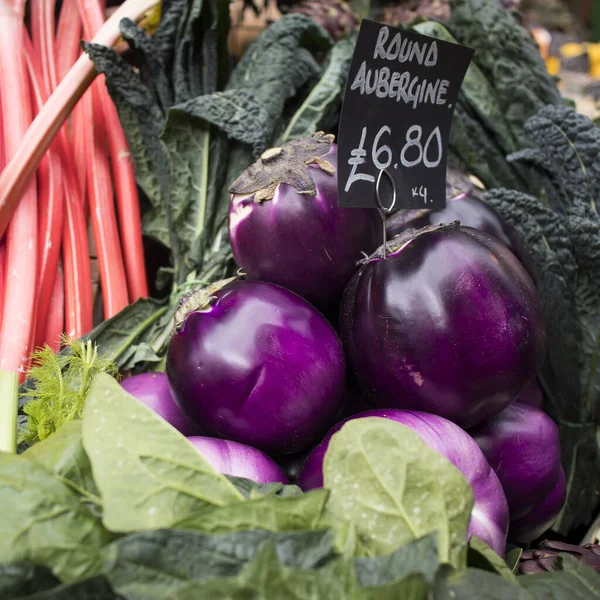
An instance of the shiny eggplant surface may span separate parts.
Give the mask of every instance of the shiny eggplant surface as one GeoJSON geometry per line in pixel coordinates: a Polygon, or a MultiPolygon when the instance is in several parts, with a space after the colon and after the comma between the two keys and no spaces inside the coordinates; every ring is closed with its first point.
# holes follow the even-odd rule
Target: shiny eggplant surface
{"type": "Polygon", "coordinates": [[[520,401],[516,401],[500,413],[469,431],[501,481],[509,504],[511,521],[509,536],[512,541],[527,543],[535,539],[550,527],[559,514],[566,497],[565,478],[562,464],[558,429],[553,420],[540,409],[520,401]]]}
{"type": "Polygon", "coordinates": [[[210,464],[218,471],[224,474],[249,479],[261,483],[279,482],[285,484],[289,483],[286,475],[276,462],[264,453],[257,449],[245,444],[222,439],[199,436],[194,436],[187,438],[210,464]]]}
{"type": "Polygon", "coordinates": [[[333,328],[315,308],[294,293],[273,284],[261,282],[237,281],[226,285],[214,293],[205,305],[190,312],[177,327],[170,343],[167,355],[167,371],[175,399],[185,413],[200,426],[205,434],[245,443],[272,454],[292,453],[306,449],[322,436],[341,409],[345,380],[345,361],[341,343],[333,328]]]}
{"type": "Polygon", "coordinates": [[[287,161],[292,169],[302,168],[314,190],[314,195],[297,189],[301,185],[290,178],[286,184],[285,174],[272,176],[275,187],[273,198],[257,201],[254,193],[233,193],[229,216],[230,240],[235,260],[250,280],[261,280],[278,284],[297,293],[322,310],[327,311],[338,304],[344,288],[357,269],[357,263],[363,255],[372,253],[381,242],[381,220],[376,210],[339,207],[337,185],[337,147],[331,143],[329,150],[318,158],[323,162],[307,164],[299,163],[308,155],[286,156],[287,145],[283,145],[281,155],[262,163],[263,159],[251,167],[255,171],[268,169],[272,160],[287,161]],[[322,164],[330,165],[324,171],[322,164]]]}
{"type": "Polygon", "coordinates": [[[191,420],[187,418],[175,401],[171,393],[167,373],[156,373],[145,373],[133,376],[121,381],[121,386],[130,394],[147,406],[185,436],[201,433],[191,420]]]}
{"type": "Polygon", "coordinates": [[[501,555],[504,553],[509,516],[507,501],[498,478],[472,438],[463,430],[453,423],[439,416],[413,411],[389,410],[375,410],[358,414],[335,425],[308,457],[298,479],[298,485],[305,491],[323,486],[323,461],[331,438],[347,421],[360,418],[373,417],[387,418],[399,422],[415,431],[432,449],[443,455],[461,472],[472,487],[474,498],[474,502],[469,529],[469,534],[475,534],[501,555]]]}
{"type": "Polygon", "coordinates": [[[464,427],[472,426],[499,412],[511,403],[536,376],[544,360],[546,345],[545,320],[541,301],[532,280],[514,254],[492,237],[475,229],[453,225],[443,225],[406,233],[394,240],[387,258],[375,256],[367,260],[345,289],[341,312],[341,334],[348,360],[368,401],[377,408],[394,408],[430,412],[447,418],[464,427]]]}
{"type": "Polygon", "coordinates": [[[474,228],[478,230],[491,235],[512,251],[523,264],[527,265],[528,261],[523,245],[514,233],[494,208],[478,197],[474,192],[462,194],[448,200],[445,208],[438,210],[422,210],[398,211],[389,217],[387,223],[387,230],[388,238],[392,238],[409,228],[417,228],[459,221],[461,225],[474,228]]]}

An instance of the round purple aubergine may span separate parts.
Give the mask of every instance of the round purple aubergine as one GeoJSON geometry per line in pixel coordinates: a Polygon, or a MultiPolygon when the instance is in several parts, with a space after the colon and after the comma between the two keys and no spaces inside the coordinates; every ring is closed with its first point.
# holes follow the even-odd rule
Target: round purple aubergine
{"type": "Polygon", "coordinates": [[[267,483],[280,482],[287,485],[288,480],[284,472],[274,460],[259,450],[245,444],[228,440],[199,436],[193,436],[187,438],[214,469],[226,475],[249,479],[259,483],[267,483]]]}
{"type": "Polygon", "coordinates": [[[335,418],[342,406],[345,381],[345,361],[341,342],[332,327],[316,309],[297,295],[279,286],[265,282],[233,281],[186,298],[176,316],[176,328],[167,351],[167,371],[175,400],[186,414],[208,435],[245,443],[271,454],[293,453],[307,449],[320,437],[335,418]]]}
{"type": "Polygon", "coordinates": [[[268,150],[234,182],[230,189],[232,196],[229,215],[229,232],[234,258],[249,279],[267,281],[280,285],[298,294],[323,311],[328,311],[337,306],[345,286],[357,269],[357,262],[363,254],[373,252],[381,242],[381,220],[376,210],[338,207],[337,148],[331,137],[318,133],[315,137],[298,139],[268,150]]]}
{"type": "Polygon", "coordinates": [[[387,234],[389,239],[410,228],[419,229],[428,226],[454,222],[459,221],[461,225],[474,228],[478,230],[491,235],[512,251],[522,264],[527,267],[528,263],[526,252],[522,243],[493,207],[489,205],[477,196],[475,192],[467,194],[461,194],[448,200],[445,208],[437,210],[419,210],[399,211],[390,216],[387,222],[387,234]]]}
{"type": "Polygon", "coordinates": [[[121,381],[121,385],[126,391],[152,410],[185,436],[201,433],[199,429],[182,411],[173,398],[170,389],[167,373],[157,372],[135,375],[121,381]]]}
{"type": "Polygon", "coordinates": [[[414,411],[390,410],[374,410],[358,414],[337,424],[329,431],[324,439],[309,455],[298,478],[298,484],[304,492],[323,486],[323,461],[331,438],[347,421],[362,418],[377,417],[390,419],[401,423],[416,432],[429,447],[446,457],[464,476],[473,489],[474,502],[468,533],[476,535],[485,542],[500,555],[504,554],[509,518],[508,505],[500,482],[476,444],[468,434],[458,426],[444,418],[431,414],[414,411]]]}
{"type": "Polygon", "coordinates": [[[366,398],[375,407],[425,411],[445,417],[464,427],[470,427],[503,410],[526,388],[541,368],[546,351],[546,331],[542,304],[532,280],[512,252],[491,236],[472,228],[450,224],[406,232],[392,241],[387,257],[383,260],[380,251],[366,261],[344,291],[341,314],[341,333],[347,358],[366,398]]]}
{"type": "Polygon", "coordinates": [[[558,429],[553,420],[540,409],[520,401],[516,401],[500,413],[469,431],[501,481],[509,504],[511,523],[509,531],[509,540],[521,543],[529,543],[544,533],[553,523],[562,508],[566,497],[565,478],[562,465],[558,429]]]}

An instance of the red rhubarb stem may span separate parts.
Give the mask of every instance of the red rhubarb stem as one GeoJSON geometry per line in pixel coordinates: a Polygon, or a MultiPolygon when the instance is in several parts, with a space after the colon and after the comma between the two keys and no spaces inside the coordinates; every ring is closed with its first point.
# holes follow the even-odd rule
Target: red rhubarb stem
{"type": "Polygon", "coordinates": [[[110,169],[107,153],[106,132],[102,109],[99,86],[102,82],[96,81],[92,88],[92,92],[94,119],[88,124],[88,144],[86,155],[88,157],[87,184],[91,220],[97,251],[98,262],[104,307],[104,315],[107,320],[119,312],[128,305],[127,285],[116,218],[110,169]]]}
{"type": "MultiPolygon", "coordinates": [[[[128,284],[129,298],[132,302],[148,296],[148,289],[143,248],[141,216],[134,169],[129,146],[115,107],[104,84],[98,86],[100,101],[103,109],[110,148],[112,171],[115,184],[121,238],[128,284]]],[[[84,27],[85,35],[89,38],[102,27],[104,20],[104,2],[100,0],[78,0],[80,12],[84,27]]]]}
{"type": "MultiPolygon", "coordinates": [[[[92,330],[92,292],[90,259],[88,251],[88,238],[86,221],[76,175],[73,168],[72,153],[64,127],[55,141],[62,160],[62,182],[59,192],[64,198],[64,218],[59,223],[62,234],[64,272],[64,295],[66,299],[65,317],[67,332],[74,337],[80,337],[92,330]]],[[[56,258],[54,270],[48,269],[50,276],[45,279],[44,299],[49,285],[48,294],[52,294],[58,257],[56,258]]],[[[36,59],[35,53],[29,52],[25,55],[33,60],[28,60],[28,67],[39,75],[35,79],[41,82],[40,67],[36,59]]],[[[48,99],[48,91],[42,83],[35,89],[42,104],[48,99]]],[[[40,315],[47,311],[48,302],[40,306],[40,315]]],[[[45,332],[36,337],[36,345],[44,342],[39,336],[46,336],[45,332]]],[[[53,156],[52,147],[47,156],[53,156]]],[[[57,242],[52,248],[58,248],[57,242]]]]}
{"type": "Polygon", "coordinates": [[[46,309],[42,338],[42,340],[39,344],[40,346],[47,345],[56,353],[60,350],[62,335],[64,328],[65,301],[63,275],[62,269],[57,268],[54,281],[51,300],[46,309]]]}
{"type": "MultiPolygon", "coordinates": [[[[0,176],[0,236],[4,233],[13,214],[23,195],[24,191],[31,182],[32,176],[55,136],[82,95],[97,75],[92,62],[84,53],[77,61],[53,93],[24,135],[21,133],[21,143],[11,155],[8,164],[0,176]]],[[[137,22],[148,12],[160,4],[160,0],[126,0],[110,18],[91,42],[111,47],[119,38],[119,21],[126,17],[137,22]]],[[[9,37],[3,33],[1,42],[2,48],[8,48],[9,37]]],[[[4,52],[3,65],[9,56],[14,56],[14,48],[8,54],[4,52]]],[[[1,6],[7,6],[6,0],[1,6]]]]}
{"type": "Polygon", "coordinates": [[[56,53],[57,73],[59,81],[63,79],[75,63],[82,52],[80,43],[82,36],[82,26],[79,14],[77,0],[63,0],[61,7],[55,41],[60,46],[60,52],[56,53]]]}
{"type": "Polygon", "coordinates": [[[65,320],[66,332],[69,337],[78,338],[92,330],[92,323],[93,306],[91,268],[86,219],[81,200],[78,191],[78,183],[72,170],[67,170],[65,174],[65,200],[66,204],[65,219],[63,234],[63,261],[65,285],[65,320]]]}
{"type": "MultiPolygon", "coordinates": [[[[45,316],[51,301],[59,259],[62,235],[64,199],[62,165],[59,151],[55,142],[42,161],[38,170],[39,246],[38,308],[36,334],[34,338],[34,347],[44,343],[45,316]]],[[[39,60],[25,31],[23,37],[27,67],[29,74],[35,111],[38,113],[48,95],[47,87],[43,80],[39,60]]]]}
{"type": "MultiPolygon", "coordinates": [[[[4,302],[5,287],[6,275],[6,245],[4,239],[0,239],[0,306],[2,306],[4,302]]],[[[0,309],[0,331],[2,326],[3,313],[0,309]]]]}
{"type": "MultiPolygon", "coordinates": [[[[30,353],[30,342],[35,322],[38,258],[38,215],[36,181],[29,178],[21,187],[21,201],[13,214],[4,214],[4,225],[0,229],[0,238],[7,229],[6,248],[7,254],[5,292],[3,307],[2,328],[0,332],[0,370],[18,372],[22,380],[24,376],[24,368],[30,353]]],[[[4,148],[6,159],[12,161],[17,154],[22,140],[31,122],[32,115],[31,100],[23,49],[23,31],[24,1],[11,3],[6,0],[0,0],[0,87],[2,91],[2,109],[4,148]]],[[[0,190],[4,191],[2,183],[0,183],[0,190]]]]}

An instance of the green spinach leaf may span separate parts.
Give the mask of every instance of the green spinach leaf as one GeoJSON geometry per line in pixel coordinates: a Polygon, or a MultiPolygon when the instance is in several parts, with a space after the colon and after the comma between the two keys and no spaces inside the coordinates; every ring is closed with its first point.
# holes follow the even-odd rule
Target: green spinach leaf
{"type": "Polygon", "coordinates": [[[99,575],[90,578],[68,584],[61,585],[48,590],[42,591],[18,600],[125,600],[115,593],[104,576],[99,575]]]}
{"type": "Polygon", "coordinates": [[[368,418],[347,422],[332,438],[324,460],[324,485],[331,491],[326,510],[340,521],[352,521],[362,542],[374,555],[392,552],[402,545],[437,531],[440,560],[462,565],[465,561],[467,530],[473,502],[472,490],[462,474],[444,457],[432,450],[415,432],[401,424],[383,419],[368,418]]]}
{"type": "Polygon", "coordinates": [[[240,501],[244,498],[225,477],[216,471],[182,435],[147,407],[125,391],[112,377],[99,375],[92,384],[85,404],[83,424],[83,444],[91,462],[94,478],[101,493],[104,511],[102,520],[108,529],[117,533],[168,527],[205,506],[222,506],[240,501]]]}
{"type": "Polygon", "coordinates": [[[276,532],[281,531],[307,530],[322,529],[322,516],[329,493],[326,489],[318,489],[302,495],[283,497],[274,495],[261,497],[256,499],[220,507],[211,507],[200,510],[195,514],[175,524],[177,527],[209,533],[221,533],[257,529],[276,532]]]}
{"type": "Polygon", "coordinates": [[[433,597],[437,600],[472,600],[476,598],[484,598],[488,600],[532,600],[531,596],[527,591],[515,584],[509,582],[499,575],[475,568],[457,571],[450,568],[442,568],[439,573],[435,584],[433,597]]]}
{"type": "Polygon", "coordinates": [[[513,574],[516,574],[521,556],[523,553],[523,548],[517,547],[509,551],[505,556],[505,561],[508,566],[513,574]]]}
{"type": "Polygon", "coordinates": [[[491,572],[500,575],[508,581],[516,583],[517,579],[510,568],[505,561],[484,542],[474,534],[469,541],[467,559],[468,566],[491,572]]]}
{"type": "Polygon", "coordinates": [[[129,600],[160,600],[168,597],[189,582],[212,578],[233,577],[255,558],[266,543],[272,543],[279,564],[298,569],[314,569],[323,566],[334,555],[333,538],[330,532],[312,532],[274,533],[263,531],[246,531],[222,535],[207,535],[189,531],[173,529],[131,534],[115,542],[105,550],[104,572],[115,589],[129,600]]]}
{"type": "Polygon", "coordinates": [[[0,457],[0,500],[2,517],[0,521],[0,564],[24,561],[48,567],[61,581],[74,581],[97,572],[101,565],[101,548],[110,541],[110,537],[101,524],[80,501],[80,496],[58,480],[39,463],[22,455],[18,456],[3,453],[0,457]]]}
{"type": "Polygon", "coordinates": [[[84,450],[82,442],[82,421],[71,421],[63,426],[48,438],[32,446],[23,453],[24,457],[36,461],[55,477],[59,481],[77,493],[83,502],[89,501],[94,504],[100,504],[99,492],[92,475],[91,466],[87,455],[84,450]]]}
{"type": "Polygon", "coordinates": [[[433,583],[439,566],[439,552],[436,534],[431,534],[400,547],[391,554],[375,557],[363,557],[354,559],[354,566],[359,584],[364,587],[376,587],[385,584],[396,583],[404,580],[407,576],[419,574],[426,583],[433,583]]]}
{"type": "Polygon", "coordinates": [[[302,490],[296,485],[285,485],[279,482],[269,483],[259,483],[245,478],[230,476],[225,476],[230,480],[245,498],[255,499],[260,497],[273,495],[286,497],[287,496],[297,496],[303,494],[302,490]]]}
{"type": "Polygon", "coordinates": [[[339,600],[354,600],[358,598],[356,594],[356,582],[350,563],[340,560],[333,561],[318,570],[303,570],[282,566],[278,561],[276,552],[272,544],[267,544],[253,561],[238,576],[229,578],[219,578],[198,582],[192,582],[173,595],[173,600],[196,600],[200,598],[223,598],[239,600],[252,598],[252,600],[271,600],[275,598],[283,600],[314,600],[322,598],[329,598],[339,600]]]}
{"type": "Polygon", "coordinates": [[[61,584],[48,568],[26,563],[16,563],[0,565],[0,597],[4,600],[15,600],[36,592],[48,590],[61,584]]]}

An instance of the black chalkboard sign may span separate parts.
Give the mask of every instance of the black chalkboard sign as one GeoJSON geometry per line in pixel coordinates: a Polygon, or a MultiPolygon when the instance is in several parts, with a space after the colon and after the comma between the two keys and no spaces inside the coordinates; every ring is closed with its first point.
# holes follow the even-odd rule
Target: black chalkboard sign
{"type": "Polygon", "coordinates": [[[343,207],[376,207],[375,185],[382,169],[393,178],[397,191],[396,208],[443,208],[446,202],[445,187],[448,142],[454,109],[463,80],[474,53],[470,48],[363,19],[346,86],[338,136],[338,204],[343,207]]]}

